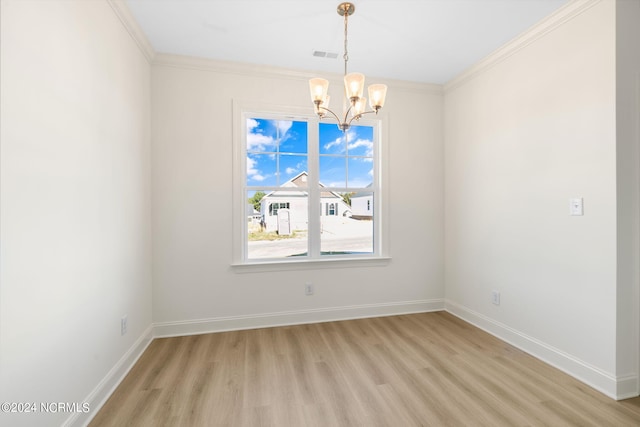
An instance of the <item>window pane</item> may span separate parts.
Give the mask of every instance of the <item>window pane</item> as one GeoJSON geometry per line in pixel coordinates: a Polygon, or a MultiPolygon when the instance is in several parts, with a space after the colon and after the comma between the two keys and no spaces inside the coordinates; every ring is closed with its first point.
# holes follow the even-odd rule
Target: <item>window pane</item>
{"type": "MultiPolygon", "coordinates": [[[[374,253],[373,236],[373,192],[363,192],[350,195],[351,207],[341,199],[330,201],[327,197],[323,197],[323,203],[330,208],[327,212],[331,212],[331,204],[335,204],[337,208],[337,215],[329,215],[321,216],[322,229],[321,242],[321,255],[370,254],[374,253]]],[[[323,205],[323,214],[325,213],[323,205]]]]}
{"type": "Polygon", "coordinates": [[[256,259],[275,258],[306,255],[308,251],[307,231],[308,227],[308,200],[305,192],[298,192],[290,191],[284,192],[252,191],[247,193],[247,259],[256,259]]]}
{"type": "Polygon", "coordinates": [[[279,164],[281,176],[281,184],[282,184],[294,178],[301,173],[307,171],[307,155],[281,155],[280,158],[280,164],[279,164]]]}
{"type": "Polygon", "coordinates": [[[352,126],[347,133],[347,142],[348,154],[351,156],[364,156],[373,157],[373,127],[369,126],[352,126]]]}
{"type": "Polygon", "coordinates": [[[320,163],[320,183],[326,187],[346,187],[346,157],[340,156],[321,156],[319,161],[320,163]]]}
{"type": "Polygon", "coordinates": [[[280,136],[279,152],[284,153],[307,153],[307,123],[299,121],[278,121],[276,126],[279,126],[281,138],[280,136]]]}
{"type": "Polygon", "coordinates": [[[274,120],[248,118],[247,121],[247,151],[252,152],[273,152],[277,151],[278,136],[276,131],[278,127],[274,125],[274,120]]]}
{"type": "Polygon", "coordinates": [[[348,157],[348,188],[367,188],[373,181],[373,159],[368,157],[348,157]]]}
{"type": "Polygon", "coordinates": [[[273,186],[278,185],[277,174],[277,164],[275,155],[269,155],[247,154],[247,185],[252,186],[273,186]]]}
{"type": "Polygon", "coordinates": [[[346,152],[346,138],[344,133],[335,124],[319,123],[319,154],[340,154],[344,155],[346,152]]]}

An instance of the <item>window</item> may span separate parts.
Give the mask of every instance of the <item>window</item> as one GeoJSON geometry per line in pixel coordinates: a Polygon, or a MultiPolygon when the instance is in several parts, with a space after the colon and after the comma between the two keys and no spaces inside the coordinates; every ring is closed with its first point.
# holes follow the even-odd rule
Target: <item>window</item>
{"type": "Polygon", "coordinates": [[[278,211],[278,209],[289,209],[289,203],[287,202],[285,203],[275,203],[269,204],[269,213],[272,217],[273,216],[277,215],[278,211]]]}
{"type": "Polygon", "coordinates": [[[313,116],[299,116],[294,118],[283,114],[237,109],[234,170],[234,204],[235,264],[297,262],[368,258],[380,258],[383,253],[382,212],[371,200],[382,198],[380,150],[380,120],[361,120],[344,133],[333,123],[320,122],[313,116]],[[248,203],[259,212],[260,221],[236,213],[248,203]]]}

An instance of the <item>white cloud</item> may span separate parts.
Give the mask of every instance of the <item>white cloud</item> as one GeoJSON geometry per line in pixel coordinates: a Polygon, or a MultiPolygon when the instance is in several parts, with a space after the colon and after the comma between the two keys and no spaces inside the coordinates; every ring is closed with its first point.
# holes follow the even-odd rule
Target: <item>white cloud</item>
{"type": "Polygon", "coordinates": [[[335,146],[342,144],[342,138],[339,138],[335,140],[328,143],[324,145],[325,150],[328,150],[334,147],[335,146]]]}
{"type": "Polygon", "coordinates": [[[250,157],[247,157],[247,177],[251,180],[260,182],[265,180],[267,178],[266,177],[262,175],[260,170],[256,167],[256,162],[257,161],[250,157]]]}
{"type": "Polygon", "coordinates": [[[345,133],[344,133],[339,137],[333,141],[330,142],[324,145],[325,150],[328,150],[336,146],[344,145],[345,141],[345,137],[347,141],[350,140],[355,137],[355,133],[353,130],[349,130],[345,133]]]}
{"type": "Polygon", "coordinates": [[[361,147],[365,147],[366,150],[365,155],[368,156],[373,156],[373,141],[368,139],[355,139],[357,135],[354,130],[350,129],[346,133],[334,140],[329,142],[324,145],[325,150],[329,150],[334,147],[344,145],[345,141],[348,141],[348,150],[354,150],[361,147]]]}
{"type": "Polygon", "coordinates": [[[293,121],[278,121],[276,125],[280,132],[281,137],[285,135],[289,130],[292,127],[293,121]]]}
{"type": "Polygon", "coordinates": [[[351,150],[362,147],[366,148],[365,156],[372,156],[373,154],[373,141],[366,139],[359,139],[355,141],[348,144],[348,149],[351,150]]]}
{"type": "Polygon", "coordinates": [[[260,130],[256,129],[259,124],[257,120],[253,119],[247,119],[247,150],[263,151],[267,148],[275,145],[275,141],[272,137],[262,134],[260,130]]]}
{"type": "Polygon", "coordinates": [[[258,171],[255,167],[256,166],[256,162],[253,158],[249,157],[247,157],[247,175],[249,175],[250,176],[255,174],[259,172],[258,171]]]}
{"type": "MultiPolygon", "coordinates": [[[[275,151],[276,144],[278,142],[275,137],[266,135],[262,133],[262,130],[256,129],[260,123],[254,119],[247,119],[247,149],[251,151],[275,151]]],[[[281,143],[289,137],[288,131],[292,127],[293,121],[273,121],[272,123],[276,126],[279,131],[280,141],[281,143]]]]}
{"type": "Polygon", "coordinates": [[[293,175],[298,173],[302,171],[306,166],[306,162],[302,161],[300,162],[299,162],[294,166],[287,167],[284,172],[288,175],[293,175]]]}
{"type": "Polygon", "coordinates": [[[249,118],[248,120],[247,118],[247,129],[248,131],[252,131],[254,128],[258,126],[258,121],[254,119],[249,118]]]}
{"type": "Polygon", "coordinates": [[[272,137],[268,136],[258,133],[253,133],[247,132],[247,149],[251,151],[269,151],[268,148],[275,147],[275,141],[272,137]]]}

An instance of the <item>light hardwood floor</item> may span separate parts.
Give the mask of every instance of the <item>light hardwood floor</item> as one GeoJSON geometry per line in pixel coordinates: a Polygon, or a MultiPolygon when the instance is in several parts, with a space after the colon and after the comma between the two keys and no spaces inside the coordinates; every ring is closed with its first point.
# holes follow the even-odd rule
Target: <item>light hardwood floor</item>
{"type": "Polygon", "coordinates": [[[616,402],[563,373],[445,312],[429,313],[199,335],[155,340],[93,420],[90,426],[330,426],[640,426],[640,398],[616,402]]]}

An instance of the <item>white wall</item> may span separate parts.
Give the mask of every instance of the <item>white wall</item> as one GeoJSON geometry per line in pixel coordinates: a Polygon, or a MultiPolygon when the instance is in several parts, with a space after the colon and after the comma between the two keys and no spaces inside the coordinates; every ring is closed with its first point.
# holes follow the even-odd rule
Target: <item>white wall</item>
{"type": "MultiPolygon", "coordinates": [[[[141,346],[151,327],[150,165],[150,68],[147,60],[106,1],[1,1],[1,67],[0,264],[0,402],[90,403],[92,412],[108,391],[110,375],[131,349],[141,346]],[[128,313],[128,334],[120,336],[120,317],[128,313]]],[[[59,425],[65,421],[85,419],[88,414],[61,413],[0,414],[0,425],[59,425]]]]}
{"type": "Polygon", "coordinates": [[[167,335],[240,327],[439,308],[443,308],[443,202],[442,99],[439,87],[390,82],[387,110],[391,113],[383,125],[389,127],[389,148],[391,261],[385,265],[344,268],[329,265],[301,270],[240,272],[232,267],[232,143],[233,101],[243,101],[309,108],[307,75],[290,70],[278,70],[159,55],[152,68],[152,126],[154,278],[153,311],[158,333],[167,335]],[[304,296],[304,284],[308,281],[315,283],[315,296],[304,296]]]}
{"type": "MultiPolygon", "coordinates": [[[[574,2],[572,18],[557,26],[552,18],[538,34],[487,60],[445,87],[446,255],[446,292],[448,309],[533,353],[580,378],[609,395],[620,397],[618,380],[630,381],[627,386],[635,389],[635,368],[620,370],[617,350],[619,273],[632,274],[630,268],[618,270],[619,234],[631,232],[631,209],[624,213],[629,221],[620,229],[617,190],[624,185],[637,189],[637,181],[627,185],[619,182],[632,176],[617,169],[616,108],[616,2],[609,0],[574,2]],[[570,197],[584,197],[585,216],[568,216],[570,197]],[[492,305],[490,295],[493,289],[501,293],[501,305],[492,305]]],[[[627,359],[626,365],[637,364],[637,343],[627,359]]],[[[627,297],[638,282],[625,281],[627,297]]],[[[626,308],[622,317],[629,321],[633,308],[626,308]]],[[[633,332],[625,331],[619,339],[633,339],[633,332]]],[[[637,199],[638,195],[627,189],[626,195],[637,199]]]]}
{"type": "Polygon", "coordinates": [[[640,208],[639,204],[640,190],[640,13],[640,0],[618,0],[616,7],[616,113],[617,165],[617,252],[618,256],[617,285],[616,375],[618,379],[618,394],[624,396],[637,395],[639,391],[638,377],[640,358],[638,336],[640,321],[638,317],[638,306],[640,299],[638,291],[640,259],[640,208]]]}

